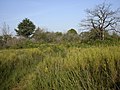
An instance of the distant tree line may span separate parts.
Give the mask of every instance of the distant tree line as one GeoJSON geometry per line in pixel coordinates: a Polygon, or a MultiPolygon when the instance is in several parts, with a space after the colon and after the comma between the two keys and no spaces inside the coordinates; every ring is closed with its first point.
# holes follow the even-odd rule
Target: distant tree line
{"type": "Polygon", "coordinates": [[[59,32],[50,32],[45,30],[45,29],[38,27],[35,26],[35,25],[30,19],[26,18],[21,22],[18,25],[17,29],[15,29],[17,36],[14,36],[14,38],[10,32],[9,27],[9,26],[4,23],[2,27],[0,28],[2,33],[0,36],[0,48],[21,48],[25,45],[31,46],[32,48],[32,44],[37,43],[41,44],[42,43],[54,43],[58,44],[65,43],[86,43],[95,41],[99,40],[98,41],[110,40],[108,41],[119,41],[120,39],[120,16],[118,15],[119,11],[119,9],[115,10],[116,11],[111,10],[111,5],[103,3],[97,6],[93,9],[88,9],[86,10],[87,14],[88,15],[86,19],[83,20],[80,24],[81,27],[86,31],[78,33],[77,32],[76,30],[72,28],[65,33],[59,32]]]}

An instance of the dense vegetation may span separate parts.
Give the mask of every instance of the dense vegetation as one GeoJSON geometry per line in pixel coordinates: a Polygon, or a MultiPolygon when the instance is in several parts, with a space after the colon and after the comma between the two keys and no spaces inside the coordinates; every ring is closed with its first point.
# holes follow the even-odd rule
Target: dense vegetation
{"type": "Polygon", "coordinates": [[[115,28],[117,24],[119,24],[120,20],[116,14],[118,13],[111,10],[109,5],[105,6],[106,4],[99,5],[96,9],[91,10],[87,10],[88,15],[91,15],[83,22],[87,21],[87,23],[82,23],[82,27],[89,27],[88,31],[78,33],[75,29],[70,29],[66,32],[50,32],[43,29],[35,26],[33,22],[26,18],[21,22],[15,30],[18,36],[12,36],[9,32],[9,27],[5,24],[1,29],[3,33],[0,37],[0,90],[120,90],[120,35],[119,28],[115,28]],[[108,30],[114,30],[112,32],[108,30]]]}
{"type": "Polygon", "coordinates": [[[57,32],[53,32],[45,31],[44,29],[38,28],[37,28],[33,35],[31,37],[27,38],[21,36],[19,37],[13,37],[10,35],[6,35],[0,36],[0,49],[13,49],[30,48],[36,48],[40,46],[38,45],[45,44],[65,44],[78,45],[82,45],[80,44],[85,45],[83,44],[88,45],[97,45],[102,44],[109,45],[111,44],[118,45],[120,41],[120,37],[119,34],[114,32],[111,35],[110,33],[106,31],[105,34],[105,40],[100,40],[99,37],[95,31],[96,30],[91,30],[87,32],[83,32],[79,34],[73,29],[68,30],[68,32],[67,33],[57,32]]]}
{"type": "Polygon", "coordinates": [[[120,46],[98,46],[91,46],[87,45],[81,46],[80,45],[76,46],[64,45],[46,44],[42,44],[37,48],[21,49],[17,49],[1,50],[0,53],[0,78],[1,76],[0,83],[0,89],[3,90],[119,90],[120,86],[120,46]]]}

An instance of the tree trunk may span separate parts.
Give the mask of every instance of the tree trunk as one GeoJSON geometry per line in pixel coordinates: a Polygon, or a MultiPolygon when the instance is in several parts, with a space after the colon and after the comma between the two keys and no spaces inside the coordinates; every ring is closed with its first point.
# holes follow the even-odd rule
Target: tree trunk
{"type": "Polygon", "coordinates": [[[102,30],[102,40],[106,39],[105,38],[104,34],[104,30],[102,30]]]}
{"type": "Polygon", "coordinates": [[[104,34],[104,30],[100,30],[100,40],[104,40],[105,38],[104,34]]]}

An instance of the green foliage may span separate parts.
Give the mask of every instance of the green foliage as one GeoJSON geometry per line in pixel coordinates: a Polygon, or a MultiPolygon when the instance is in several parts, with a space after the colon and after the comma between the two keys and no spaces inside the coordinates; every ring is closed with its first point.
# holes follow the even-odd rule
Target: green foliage
{"type": "MultiPolygon", "coordinates": [[[[92,30],[80,33],[80,37],[82,42],[87,42],[88,43],[90,41],[94,41],[92,42],[97,41],[101,41],[101,38],[100,40],[101,35],[100,34],[100,30],[98,29],[99,30],[94,29],[90,29],[92,30]]],[[[104,41],[108,41],[108,40],[112,42],[116,41],[117,39],[119,41],[120,40],[119,36],[120,38],[119,34],[118,36],[114,31],[112,35],[107,31],[105,29],[104,34],[104,39],[106,40],[102,40],[104,43],[104,41]]]]}
{"type": "Polygon", "coordinates": [[[1,50],[0,53],[0,78],[1,76],[0,83],[0,89],[3,90],[53,90],[104,90],[119,90],[120,76],[120,47],[118,46],[114,46],[98,47],[92,46],[84,48],[79,47],[74,47],[70,46],[69,48],[63,45],[47,44],[42,44],[37,48],[25,49],[21,49],[1,50]]]}
{"type": "Polygon", "coordinates": [[[63,40],[63,42],[68,43],[72,43],[70,42],[75,43],[76,43],[80,42],[80,38],[79,35],[78,35],[76,30],[75,29],[72,29],[68,30],[66,34],[64,34],[62,38],[63,40]]]}
{"type": "Polygon", "coordinates": [[[67,34],[73,34],[73,35],[77,34],[77,31],[75,29],[71,29],[67,31],[67,34]]]}
{"type": "Polygon", "coordinates": [[[32,35],[35,30],[35,26],[32,21],[28,20],[30,19],[25,18],[18,26],[17,28],[19,29],[15,29],[16,32],[18,36],[22,36],[27,38],[31,36],[29,35],[32,35]]]}

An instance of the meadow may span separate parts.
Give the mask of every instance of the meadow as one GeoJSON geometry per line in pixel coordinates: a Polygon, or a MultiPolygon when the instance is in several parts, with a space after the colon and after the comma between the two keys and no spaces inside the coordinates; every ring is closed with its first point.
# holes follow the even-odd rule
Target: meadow
{"type": "Polygon", "coordinates": [[[0,90],[120,90],[120,46],[88,46],[84,47],[76,46],[63,45],[51,44],[41,44],[40,46],[36,48],[20,49],[8,49],[0,50],[0,90]]]}

